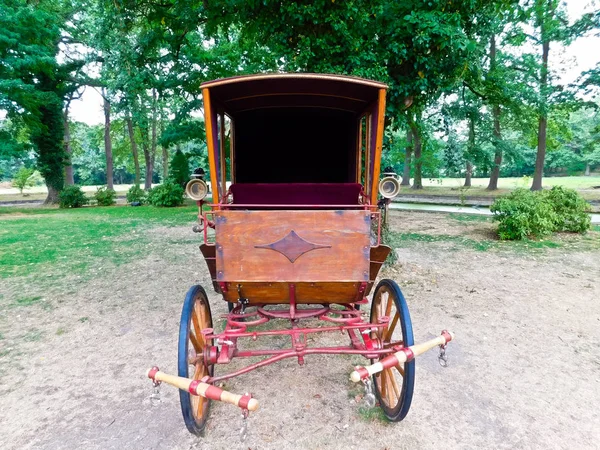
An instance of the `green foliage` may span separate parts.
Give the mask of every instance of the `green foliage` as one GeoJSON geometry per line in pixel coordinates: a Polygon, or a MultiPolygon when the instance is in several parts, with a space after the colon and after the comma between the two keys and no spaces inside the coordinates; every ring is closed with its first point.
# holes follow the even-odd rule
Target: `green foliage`
{"type": "Polygon", "coordinates": [[[590,229],[589,205],[579,195],[576,191],[557,186],[551,190],[534,192],[524,189],[518,189],[507,196],[496,200],[490,209],[494,214],[494,220],[499,222],[498,233],[501,240],[521,240],[531,237],[538,238],[546,236],[558,231],[569,231],[582,233],[590,229]]]}
{"type": "Polygon", "coordinates": [[[31,168],[21,167],[16,173],[12,181],[12,185],[20,190],[21,195],[25,188],[33,186],[36,183],[33,176],[35,171],[31,168]]]}
{"type": "Polygon", "coordinates": [[[71,185],[66,187],[59,193],[59,204],[60,208],[78,208],[88,204],[89,200],[85,194],[82,190],[80,186],[76,185],[71,185]]]}
{"type": "Polygon", "coordinates": [[[133,185],[128,191],[126,195],[126,199],[128,204],[134,203],[138,203],[142,205],[147,202],[147,193],[141,187],[133,185]]]}
{"type": "Polygon", "coordinates": [[[109,189],[106,187],[101,187],[94,193],[94,197],[98,206],[113,206],[116,202],[116,193],[113,189],[109,189]]]}
{"type": "Polygon", "coordinates": [[[78,85],[74,80],[74,75],[83,66],[84,61],[72,57],[58,58],[62,38],[68,35],[73,37],[74,9],[70,3],[56,0],[40,0],[33,5],[25,0],[0,0],[0,90],[0,109],[7,110],[9,118],[21,119],[28,128],[31,142],[37,155],[37,166],[49,189],[49,201],[56,201],[55,195],[62,189],[64,182],[64,167],[66,163],[66,154],[63,143],[64,130],[63,123],[63,101],[67,94],[76,90],[78,85]]]}
{"type": "Polygon", "coordinates": [[[501,240],[521,240],[530,237],[535,237],[539,238],[552,234],[557,218],[551,204],[542,196],[541,192],[533,192],[529,190],[520,188],[505,197],[500,198],[496,200],[490,209],[494,216],[494,220],[499,221],[498,234],[501,240]]]}
{"type": "Polygon", "coordinates": [[[176,184],[180,185],[184,188],[190,178],[190,171],[189,167],[188,158],[183,153],[180,149],[177,149],[171,161],[169,171],[171,180],[176,184]]]}
{"type": "Polygon", "coordinates": [[[591,207],[575,190],[562,187],[563,186],[554,186],[551,190],[543,192],[543,195],[552,206],[556,214],[555,231],[565,231],[583,233],[587,231],[591,228],[591,218],[589,214],[591,207]]]}
{"type": "Polygon", "coordinates": [[[169,180],[164,183],[150,190],[148,194],[148,201],[151,205],[161,207],[169,207],[182,206],[184,199],[184,191],[183,187],[169,180]]]}

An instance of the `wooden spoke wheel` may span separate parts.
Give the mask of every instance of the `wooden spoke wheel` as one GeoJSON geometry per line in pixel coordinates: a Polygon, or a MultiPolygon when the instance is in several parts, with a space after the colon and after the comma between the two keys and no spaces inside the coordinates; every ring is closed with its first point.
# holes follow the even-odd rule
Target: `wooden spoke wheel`
{"type": "MultiPolygon", "coordinates": [[[[207,341],[201,331],[207,328],[212,328],[212,318],[207,294],[201,286],[197,285],[190,288],[186,296],[183,306],[179,333],[178,356],[178,376],[199,380],[206,376],[213,376],[214,365],[207,366],[204,362],[203,355],[204,346],[212,346],[212,340],[207,341]]],[[[180,390],[180,400],[183,417],[188,430],[193,434],[200,435],[204,429],[209,411],[210,400],[200,396],[194,396],[187,392],[180,390]]]]}
{"type": "MultiPolygon", "coordinates": [[[[388,325],[376,332],[372,332],[372,339],[379,338],[384,347],[390,347],[397,345],[410,346],[414,344],[412,325],[406,301],[397,283],[392,280],[384,279],[378,284],[373,296],[370,319],[371,323],[377,323],[379,318],[385,316],[389,317],[388,325]]],[[[391,421],[401,421],[407,414],[410,408],[413,394],[415,374],[415,360],[387,369],[373,377],[373,381],[375,393],[386,416],[391,421]]]]}

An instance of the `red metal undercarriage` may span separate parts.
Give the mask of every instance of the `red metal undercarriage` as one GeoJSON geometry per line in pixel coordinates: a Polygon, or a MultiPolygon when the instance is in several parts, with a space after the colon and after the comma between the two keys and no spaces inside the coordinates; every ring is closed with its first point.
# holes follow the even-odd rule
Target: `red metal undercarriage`
{"type": "Polygon", "coordinates": [[[206,340],[213,340],[214,345],[205,347],[203,357],[206,364],[227,364],[234,358],[269,357],[236,371],[219,376],[205,377],[202,381],[212,383],[235,377],[287,358],[297,357],[300,365],[304,364],[304,356],[311,354],[357,354],[369,359],[377,359],[396,352],[404,347],[401,341],[383,345],[375,332],[388,325],[390,317],[381,316],[376,324],[364,321],[360,311],[354,305],[367,304],[368,300],[364,298],[360,301],[344,305],[334,304],[298,309],[292,293],[289,309],[269,309],[264,305],[253,305],[250,312],[244,311],[244,305],[239,304],[228,314],[221,316],[227,320],[225,330],[221,333],[215,334],[212,328],[201,330],[206,340]],[[291,337],[291,347],[287,349],[240,350],[237,345],[238,339],[247,338],[254,340],[264,336],[286,336],[291,337]],[[308,347],[307,342],[307,335],[316,333],[337,331],[347,332],[351,342],[350,346],[320,347],[308,347]],[[273,319],[288,319],[291,323],[291,329],[260,331],[249,331],[249,328],[267,323],[273,319]],[[334,324],[330,326],[300,328],[299,323],[300,319],[312,319],[310,318],[334,324]]]}

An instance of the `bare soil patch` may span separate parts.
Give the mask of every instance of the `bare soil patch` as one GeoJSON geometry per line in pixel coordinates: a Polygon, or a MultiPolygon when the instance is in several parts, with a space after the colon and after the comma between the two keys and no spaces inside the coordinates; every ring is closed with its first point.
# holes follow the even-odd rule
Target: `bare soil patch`
{"type": "MultiPolygon", "coordinates": [[[[170,449],[393,448],[597,448],[600,441],[600,252],[583,249],[543,249],[536,253],[477,251],[467,248],[449,250],[446,241],[413,242],[398,249],[399,262],[382,274],[399,282],[409,302],[416,341],[423,341],[448,328],[456,333],[456,341],[449,347],[450,367],[441,369],[433,352],[418,359],[413,407],[404,422],[393,424],[366,418],[355,398],[361,391],[347,379],[357,358],[309,356],[302,368],[292,359],[228,381],[226,388],[234,392],[250,391],[261,401],[261,410],[251,416],[248,441],[239,442],[240,413],[234,406],[214,404],[205,438],[189,435],[181,417],[177,392],[168,386],[161,387],[161,403],[151,405],[152,384],[145,377],[145,370],[155,364],[175,374],[179,317],[186,290],[197,282],[207,287],[215,319],[226,310],[226,304],[212,291],[207,269],[197,247],[200,237],[191,233],[190,227],[160,227],[145,232],[150,240],[147,256],[117,268],[108,265],[91,278],[74,276],[38,283],[43,273],[27,278],[2,279],[0,288],[0,447],[4,448],[170,449]]],[[[486,222],[460,222],[442,214],[400,212],[391,219],[396,231],[488,239],[492,225],[486,222]]],[[[318,337],[316,343],[346,342],[346,336],[335,334],[318,337]]],[[[288,345],[284,339],[270,345],[288,345]]],[[[235,369],[235,364],[215,370],[235,369]]]]}

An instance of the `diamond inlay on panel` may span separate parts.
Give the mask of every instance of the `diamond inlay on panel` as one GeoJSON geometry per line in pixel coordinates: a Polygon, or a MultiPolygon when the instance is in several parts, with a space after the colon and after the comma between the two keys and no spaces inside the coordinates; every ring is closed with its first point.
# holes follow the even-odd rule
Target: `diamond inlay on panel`
{"type": "Polygon", "coordinates": [[[285,256],[292,264],[303,254],[313,250],[325,248],[331,248],[331,245],[322,245],[309,242],[299,236],[293,230],[283,238],[271,244],[259,245],[255,246],[255,248],[261,248],[270,249],[278,252],[285,256]]]}

